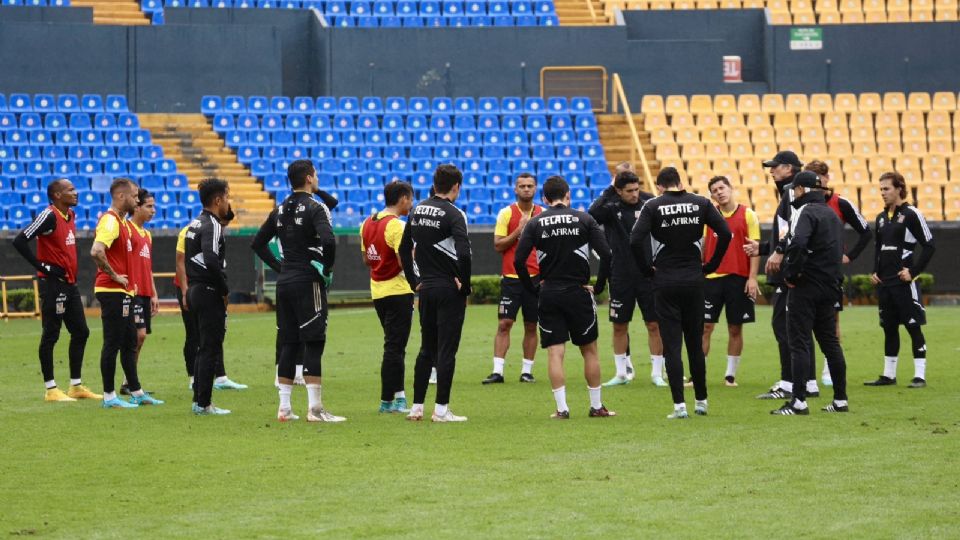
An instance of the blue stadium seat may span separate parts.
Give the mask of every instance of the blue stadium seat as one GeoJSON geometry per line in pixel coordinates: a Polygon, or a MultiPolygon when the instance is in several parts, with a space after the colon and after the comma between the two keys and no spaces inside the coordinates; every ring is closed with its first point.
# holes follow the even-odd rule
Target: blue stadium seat
{"type": "Polygon", "coordinates": [[[13,113],[0,113],[0,132],[9,129],[14,129],[18,127],[17,118],[13,113]]]}
{"type": "Polygon", "coordinates": [[[289,97],[278,96],[271,98],[270,103],[270,111],[274,113],[283,114],[290,112],[291,106],[291,102],[289,97]]]}
{"type": "Polygon", "coordinates": [[[375,0],[373,3],[372,10],[377,16],[382,17],[394,16],[395,14],[393,2],[389,0],[375,0]]]}
{"type": "Polygon", "coordinates": [[[548,15],[544,16],[538,16],[537,21],[538,26],[559,26],[560,22],[557,15],[548,15]]]}
{"type": "Polygon", "coordinates": [[[37,113],[20,113],[19,124],[21,129],[28,131],[38,129],[42,127],[42,121],[40,115],[37,113]]]}
{"type": "Polygon", "coordinates": [[[12,112],[28,112],[32,111],[32,102],[30,96],[26,94],[11,94],[9,97],[8,106],[8,110],[12,112]]]}
{"type": "Polygon", "coordinates": [[[493,26],[500,27],[506,27],[515,26],[515,22],[512,15],[498,15],[493,17],[493,26]]]}
{"type": "Polygon", "coordinates": [[[416,16],[406,16],[401,18],[402,23],[403,27],[423,27],[424,25],[423,18],[416,16]]]}
{"type": "Polygon", "coordinates": [[[349,114],[351,115],[358,114],[360,106],[357,97],[342,97],[338,102],[338,112],[342,114],[349,114]]]}
{"type": "Polygon", "coordinates": [[[116,113],[124,113],[129,111],[126,95],[112,94],[107,96],[104,103],[105,111],[116,113]]]}
{"type": "Polygon", "coordinates": [[[543,99],[539,97],[527,97],[524,101],[524,110],[525,114],[532,114],[541,115],[545,113],[546,106],[543,99]]]}
{"type": "Polygon", "coordinates": [[[246,100],[240,96],[227,96],[223,102],[223,112],[228,113],[237,114],[246,112],[246,100]]]}
{"type": "Polygon", "coordinates": [[[293,111],[303,114],[312,114],[315,110],[314,100],[309,97],[299,96],[294,98],[292,105],[293,111]]]}
{"type": "Polygon", "coordinates": [[[547,114],[554,115],[567,115],[569,108],[567,98],[563,97],[549,97],[546,106],[547,114]]]}
{"type": "Polygon", "coordinates": [[[92,94],[84,94],[81,100],[81,107],[82,111],[90,113],[103,112],[104,108],[103,103],[103,99],[100,95],[92,94]]]}
{"type": "Polygon", "coordinates": [[[418,17],[418,9],[416,1],[408,0],[399,0],[396,4],[396,13],[403,21],[404,26],[406,26],[406,17],[418,17]]]}
{"type": "Polygon", "coordinates": [[[52,112],[56,111],[56,103],[53,95],[47,94],[36,94],[34,97],[33,110],[40,113],[52,112]]]}
{"type": "Polygon", "coordinates": [[[597,127],[595,116],[591,113],[592,114],[577,114],[574,120],[575,128],[578,130],[584,129],[587,130],[595,130],[597,127]]]}
{"type": "Polygon", "coordinates": [[[476,27],[488,27],[493,25],[492,18],[485,16],[475,16],[470,18],[470,25],[476,27]]]}
{"type": "Polygon", "coordinates": [[[430,112],[430,103],[428,99],[423,97],[416,97],[408,99],[408,112],[411,114],[426,114],[430,112]]]}
{"type": "Polygon", "coordinates": [[[589,98],[585,97],[575,97],[570,100],[570,111],[576,113],[588,113],[592,114],[592,106],[589,98]]]}
{"type": "Polygon", "coordinates": [[[265,96],[250,96],[247,101],[247,111],[256,114],[262,114],[269,111],[269,102],[265,96]]]}
{"type": "Polygon", "coordinates": [[[544,16],[551,15],[555,14],[555,6],[553,0],[535,0],[533,5],[534,7],[534,11],[539,15],[544,16]]]}

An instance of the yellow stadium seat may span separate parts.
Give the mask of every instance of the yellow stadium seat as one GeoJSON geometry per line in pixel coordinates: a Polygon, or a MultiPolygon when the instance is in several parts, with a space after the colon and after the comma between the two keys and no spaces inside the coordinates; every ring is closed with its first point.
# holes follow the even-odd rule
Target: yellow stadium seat
{"type": "Polygon", "coordinates": [[[933,15],[933,11],[925,11],[927,12],[919,11],[914,12],[908,11],[891,11],[888,15],[888,22],[893,23],[902,23],[914,21],[921,22],[928,22],[932,21],[933,15]]]}
{"type": "Polygon", "coordinates": [[[756,143],[755,142],[753,155],[760,161],[769,160],[777,153],[778,149],[776,144],[772,141],[756,143]]]}
{"type": "Polygon", "coordinates": [[[864,22],[864,13],[861,11],[857,11],[855,12],[845,12],[841,13],[841,24],[858,24],[864,22]]]}
{"type": "Polygon", "coordinates": [[[743,0],[743,9],[761,9],[765,8],[765,4],[764,0],[743,0]]]}
{"type": "Polygon", "coordinates": [[[953,111],[957,110],[957,105],[956,94],[952,92],[938,92],[934,94],[932,108],[935,111],[953,111]]]}
{"type": "Polygon", "coordinates": [[[883,94],[882,107],[883,111],[900,112],[907,110],[907,99],[904,93],[900,92],[887,92],[883,94]]]}
{"type": "Polygon", "coordinates": [[[683,95],[670,95],[666,97],[665,110],[668,115],[683,114],[690,112],[687,97],[683,95]]]}
{"type": "Polygon", "coordinates": [[[842,164],[844,170],[865,169],[867,168],[867,163],[866,159],[860,156],[853,156],[849,155],[840,157],[842,164]]]}
{"type": "Polygon", "coordinates": [[[948,163],[946,155],[938,155],[928,154],[928,155],[917,158],[913,156],[902,156],[898,158],[898,164],[900,159],[911,158],[919,159],[922,165],[921,170],[925,171],[929,169],[937,169],[939,168],[946,169],[948,163]]]}
{"type": "Polygon", "coordinates": [[[721,126],[725,129],[729,130],[735,128],[745,127],[745,124],[743,115],[739,113],[726,113],[721,116],[721,126]]]}
{"type": "Polygon", "coordinates": [[[664,143],[656,146],[655,155],[656,159],[660,161],[667,159],[676,158],[680,158],[679,147],[676,143],[664,143]]]}
{"type": "Polygon", "coordinates": [[[734,127],[726,130],[726,141],[729,143],[733,143],[750,142],[750,131],[745,127],[734,127]]]}
{"type": "Polygon", "coordinates": [[[794,113],[805,112],[809,112],[809,103],[808,96],[804,94],[787,94],[786,100],[785,111],[794,113]]]}
{"type": "Polygon", "coordinates": [[[888,13],[904,13],[909,14],[912,0],[887,0],[887,6],[886,8],[888,13]]]}
{"type": "Polygon", "coordinates": [[[842,18],[839,12],[833,11],[828,12],[824,12],[820,13],[818,21],[820,25],[827,25],[842,24],[842,18]]]}
{"type": "Polygon", "coordinates": [[[867,126],[872,128],[873,124],[873,114],[866,112],[852,112],[849,117],[849,124],[851,128],[862,126],[867,126]]]}
{"type": "Polygon", "coordinates": [[[816,24],[817,20],[813,12],[808,11],[804,12],[794,13],[793,18],[793,24],[798,25],[809,25],[816,24]]]}
{"type": "Polygon", "coordinates": [[[815,9],[817,13],[832,13],[838,11],[838,7],[837,0],[816,0],[815,9]]]}
{"type": "Polygon", "coordinates": [[[790,0],[790,8],[791,12],[795,14],[802,13],[812,13],[814,8],[813,4],[813,0],[790,0]]]}
{"type": "Polygon", "coordinates": [[[832,142],[828,144],[828,149],[830,154],[836,155],[840,157],[850,156],[853,152],[851,146],[849,142],[832,142]]]}
{"type": "Polygon", "coordinates": [[[851,126],[850,139],[853,143],[864,141],[875,142],[875,134],[872,126],[859,125],[859,126],[851,126]]]}
{"type": "Polygon", "coordinates": [[[644,95],[641,101],[641,112],[646,114],[653,113],[665,113],[664,101],[661,95],[647,95],[644,95]]]}
{"type": "Polygon", "coordinates": [[[925,119],[923,111],[909,110],[901,114],[900,123],[901,129],[904,130],[908,127],[914,127],[919,126],[921,128],[925,126],[925,119]]]}
{"type": "Polygon", "coordinates": [[[938,11],[957,11],[958,5],[958,0],[934,0],[935,9],[938,11]]]}
{"type": "Polygon", "coordinates": [[[711,167],[709,162],[706,158],[700,157],[696,157],[698,158],[693,158],[686,161],[686,169],[689,174],[702,173],[700,172],[709,171],[711,167]]]}
{"type": "Polygon", "coordinates": [[[751,130],[751,138],[754,144],[757,144],[765,142],[775,142],[775,130],[771,127],[762,126],[751,130]]]}
{"type": "Polygon", "coordinates": [[[883,126],[878,126],[876,133],[876,141],[895,141],[899,142],[901,139],[901,133],[899,127],[896,125],[887,125],[883,126]]]}
{"type": "Polygon", "coordinates": [[[729,149],[726,143],[718,142],[714,142],[705,144],[705,150],[707,158],[713,159],[725,157],[729,156],[729,149]]]}
{"type": "Polygon", "coordinates": [[[944,196],[944,220],[955,221],[960,220],[960,197],[944,196]]]}
{"type": "Polygon", "coordinates": [[[854,185],[868,183],[870,180],[870,175],[868,171],[865,167],[852,167],[844,166],[844,183],[850,185],[854,185]]]}
{"type": "MultiPolygon", "coordinates": [[[[945,196],[949,197],[960,197],[960,182],[951,181],[944,185],[945,196]]],[[[958,178],[952,176],[953,181],[958,178]]]]}
{"type": "Polygon", "coordinates": [[[855,112],[858,110],[857,105],[857,96],[851,93],[838,93],[834,99],[834,110],[838,112],[855,112]]]}
{"type": "MultiPolygon", "coordinates": [[[[953,154],[955,146],[951,141],[930,141],[928,148],[928,154],[945,155],[953,154]]],[[[958,144],[955,148],[960,148],[960,144],[958,144]]]]}
{"type": "Polygon", "coordinates": [[[690,98],[689,107],[690,112],[694,114],[713,113],[713,105],[711,96],[707,95],[694,95],[690,98]]]}
{"type": "Polygon", "coordinates": [[[823,118],[824,118],[823,124],[825,129],[829,129],[833,127],[841,127],[845,128],[848,126],[848,122],[846,113],[840,112],[835,113],[825,113],[823,118]]]}
{"type": "Polygon", "coordinates": [[[671,0],[650,0],[649,7],[650,10],[672,10],[673,8],[671,0]]]}
{"type": "Polygon", "coordinates": [[[956,10],[946,11],[937,10],[935,13],[935,21],[940,22],[950,22],[958,20],[958,15],[956,10]]]}
{"type": "Polygon", "coordinates": [[[828,150],[826,143],[822,142],[809,142],[803,144],[803,148],[802,155],[806,157],[807,161],[814,159],[818,159],[819,156],[823,156],[827,154],[828,150]]]}
{"type": "MultiPolygon", "coordinates": [[[[902,134],[902,140],[906,141],[921,140],[927,140],[927,132],[922,125],[910,125],[903,128],[901,132],[902,134]]],[[[949,129],[949,126],[940,126],[948,129],[949,129]]]]}
{"type": "Polygon", "coordinates": [[[879,93],[864,93],[859,96],[858,108],[862,112],[869,112],[874,113],[882,110],[882,99],[879,93]]]}
{"type": "Polygon", "coordinates": [[[897,154],[902,152],[902,147],[899,140],[886,140],[882,141],[877,141],[877,150],[880,154],[893,155],[897,154]]]}
{"type": "Polygon", "coordinates": [[[873,156],[877,154],[877,149],[875,141],[868,141],[859,141],[853,142],[852,147],[853,152],[863,156],[873,156]]]}
{"type": "MultiPolygon", "coordinates": [[[[913,186],[916,191],[917,202],[923,204],[924,201],[930,201],[935,200],[938,206],[939,206],[942,200],[942,185],[939,183],[931,181],[928,178],[924,177],[922,181],[918,182],[913,186]]],[[[927,209],[921,206],[921,209],[926,215],[927,209]]]]}
{"type": "Polygon", "coordinates": [[[934,8],[934,0],[913,0],[910,3],[910,9],[928,10],[932,11],[934,8]]]}
{"type": "Polygon", "coordinates": [[[712,161],[711,166],[713,171],[724,171],[717,174],[728,174],[732,171],[738,171],[737,161],[735,159],[728,157],[720,157],[722,158],[717,158],[712,161]]]}
{"type": "Polygon", "coordinates": [[[700,130],[719,127],[720,123],[717,115],[713,113],[698,113],[695,117],[696,125],[700,130]]]}
{"type": "Polygon", "coordinates": [[[771,24],[776,25],[792,25],[792,18],[789,12],[771,12],[770,17],[771,24]]]}
{"type": "Polygon", "coordinates": [[[764,94],[761,99],[761,111],[765,113],[771,114],[785,110],[783,96],[779,94],[764,94]]]}
{"type": "Polygon", "coordinates": [[[696,9],[704,10],[709,9],[718,9],[718,2],[715,0],[696,0],[695,7],[696,5],[696,9]]]}
{"type": "Polygon", "coordinates": [[[882,11],[864,11],[864,23],[875,24],[888,22],[887,14],[882,11]]]}
{"type": "Polygon", "coordinates": [[[742,94],[737,97],[737,112],[744,114],[759,112],[761,111],[760,98],[757,94],[742,94]]]}
{"type": "Polygon", "coordinates": [[[784,127],[797,127],[797,117],[795,113],[791,112],[782,112],[774,114],[773,126],[778,130],[784,127]]]}
{"type": "Polygon", "coordinates": [[[727,113],[737,113],[737,100],[732,94],[720,94],[713,97],[713,111],[720,115],[727,113]]]}
{"type": "Polygon", "coordinates": [[[719,4],[720,9],[741,9],[742,5],[740,0],[721,0],[719,4]]]}
{"type": "Polygon", "coordinates": [[[833,97],[829,94],[817,93],[811,95],[809,99],[809,111],[816,113],[824,113],[833,111],[833,97]]]}
{"type": "Polygon", "coordinates": [[[671,143],[675,142],[674,133],[670,127],[666,126],[661,126],[650,131],[651,143],[657,145],[664,143],[671,143]]]}
{"type": "Polygon", "coordinates": [[[909,141],[904,141],[904,145],[903,150],[905,153],[916,154],[920,155],[928,153],[926,141],[922,140],[913,140],[909,141]]]}
{"type": "Polygon", "coordinates": [[[752,113],[747,115],[747,126],[752,129],[757,127],[761,127],[763,126],[768,127],[772,126],[770,119],[770,115],[765,113],[752,113]]]}
{"type": "Polygon", "coordinates": [[[931,110],[931,100],[930,95],[926,92],[911,92],[908,96],[908,110],[924,112],[931,110]]]}
{"type": "Polygon", "coordinates": [[[702,128],[700,135],[702,143],[714,143],[718,142],[722,143],[726,143],[725,132],[721,128],[717,126],[702,128]]]}
{"type": "Polygon", "coordinates": [[[944,185],[948,182],[949,178],[946,167],[922,169],[924,183],[933,183],[935,184],[944,185]]]}
{"type": "Polygon", "coordinates": [[[767,0],[766,7],[768,9],[773,13],[790,13],[790,4],[789,0],[767,0]]]}
{"type": "Polygon", "coordinates": [[[801,128],[815,127],[822,128],[822,118],[820,114],[815,112],[809,112],[805,113],[799,113],[797,116],[797,126],[801,128]]]}
{"type": "Polygon", "coordinates": [[[949,126],[951,123],[951,119],[950,112],[946,110],[936,110],[936,109],[928,113],[927,118],[927,126],[931,127],[940,125],[945,126],[949,126]]]}
{"type": "Polygon", "coordinates": [[[886,12],[886,0],[862,0],[862,9],[864,13],[869,15],[870,13],[881,12],[886,12]]]}
{"type": "Polygon", "coordinates": [[[660,168],[673,167],[679,171],[685,171],[685,164],[683,160],[678,157],[673,158],[667,158],[660,161],[660,168]]]}
{"type": "Polygon", "coordinates": [[[853,13],[862,14],[863,10],[862,4],[860,0],[841,0],[840,2],[839,11],[845,15],[853,13]]]}
{"type": "Polygon", "coordinates": [[[914,155],[908,154],[904,154],[896,157],[895,162],[895,169],[907,169],[920,168],[921,159],[914,155]]]}
{"type": "Polygon", "coordinates": [[[675,0],[673,6],[673,10],[692,10],[696,8],[696,3],[692,0],[675,0]]]}
{"type": "Polygon", "coordinates": [[[825,138],[826,142],[831,143],[844,143],[850,141],[850,134],[846,124],[842,126],[833,126],[826,129],[825,138]]]}
{"type": "Polygon", "coordinates": [[[791,143],[800,143],[800,136],[799,127],[795,126],[787,126],[775,127],[776,139],[781,146],[785,144],[788,140],[791,143]]]}
{"type": "Polygon", "coordinates": [[[682,144],[681,149],[681,156],[684,160],[688,160],[705,157],[705,153],[704,144],[697,142],[689,142],[691,143],[682,144]]]}
{"type": "Polygon", "coordinates": [[[669,126],[666,115],[663,113],[643,113],[643,127],[647,130],[654,128],[665,126],[669,126]]]}
{"type": "Polygon", "coordinates": [[[745,168],[740,167],[739,172],[742,184],[747,185],[761,185],[766,183],[767,176],[762,169],[756,168],[745,168]]]}
{"type": "Polygon", "coordinates": [[[690,143],[700,143],[700,132],[696,127],[690,126],[692,127],[684,127],[676,130],[675,133],[677,144],[684,145],[690,143]]]}
{"type": "MultiPolygon", "coordinates": [[[[878,129],[882,127],[892,126],[897,127],[899,126],[899,114],[896,112],[888,110],[878,112],[875,116],[875,125],[878,129]]],[[[905,105],[905,98],[904,100],[904,107],[905,105]]]]}
{"type": "Polygon", "coordinates": [[[860,199],[861,202],[860,209],[862,215],[866,216],[868,220],[872,221],[884,208],[883,202],[875,186],[869,186],[862,189],[860,199]]]}
{"type": "Polygon", "coordinates": [[[730,156],[737,159],[753,158],[753,146],[748,142],[741,141],[737,142],[729,143],[730,152],[730,156]]]}
{"type": "Polygon", "coordinates": [[[953,117],[952,125],[954,129],[954,131],[960,131],[960,114],[954,114],[953,117]]]}
{"type": "Polygon", "coordinates": [[[876,177],[880,175],[882,172],[893,169],[893,158],[885,155],[879,155],[868,158],[868,169],[871,175],[876,177]]]}
{"type": "Polygon", "coordinates": [[[951,141],[951,130],[950,126],[936,125],[930,128],[927,132],[927,141],[951,141]]]}
{"type": "Polygon", "coordinates": [[[807,127],[801,128],[800,135],[801,141],[805,143],[821,143],[825,142],[825,135],[823,129],[818,126],[807,127]]]}
{"type": "Polygon", "coordinates": [[[920,183],[922,178],[921,170],[917,169],[903,169],[898,171],[904,178],[908,186],[914,186],[920,183]]]}

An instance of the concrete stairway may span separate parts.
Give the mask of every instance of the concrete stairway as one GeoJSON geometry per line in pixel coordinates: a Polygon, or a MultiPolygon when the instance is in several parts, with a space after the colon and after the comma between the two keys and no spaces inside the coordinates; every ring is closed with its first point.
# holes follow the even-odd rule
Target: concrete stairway
{"type": "MultiPolygon", "coordinates": [[[[598,131],[608,165],[612,173],[616,164],[623,161],[631,161],[642,179],[640,159],[634,155],[630,131],[626,118],[621,114],[598,114],[597,119],[598,131]]],[[[643,115],[636,113],[633,117],[644,153],[650,168],[651,175],[656,176],[660,169],[660,163],[654,159],[655,155],[653,146],[650,141],[650,133],[644,130],[643,115]]]]}
{"type": "Polygon", "coordinates": [[[611,18],[604,14],[604,9],[603,2],[599,0],[554,0],[556,10],[561,26],[590,26],[609,25],[611,22],[611,18]],[[592,3],[596,17],[595,22],[592,18],[587,3],[588,1],[592,3]]]}
{"type": "Polygon", "coordinates": [[[258,227],[275,205],[273,200],[247,168],[238,162],[235,153],[224,145],[224,141],[215,133],[206,118],[200,114],[149,114],[139,113],[141,126],[151,132],[154,143],[162,146],[165,157],[176,160],[178,172],[187,176],[191,187],[195,189],[201,179],[211,177],[217,177],[228,181],[234,210],[237,217],[231,225],[242,227],[258,227]]]}
{"type": "Polygon", "coordinates": [[[93,20],[94,24],[115,25],[149,25],[151,20],[141,11],[139,2],[135,0],[72,0],[71,6],[78,7],[91,7],[93,11],[93,20]]]}

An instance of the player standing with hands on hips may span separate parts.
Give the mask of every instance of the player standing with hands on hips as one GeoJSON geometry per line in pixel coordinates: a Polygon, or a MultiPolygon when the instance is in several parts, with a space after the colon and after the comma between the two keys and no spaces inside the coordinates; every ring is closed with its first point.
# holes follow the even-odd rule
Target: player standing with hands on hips
{"type": "Polygon", "coordinates": [[[708,199],[685,191],[678,172],[674,167],[665,167],[657,176],[656,185],[660,195],[646,202],[643,207],[631,234],[631,244],[640,270],[653,277],[656,304],[669,383],[674,404],[674,412],[667,416],[670,420],[688,418],[684,397],[682,345],[686,345],[696,400],[695,413],[701,415],[707,415],[707,393],[705,360],[702,348],[704,316],[704,276],[716,272],[729,245],[732,235],[722,215],[708,199]],[[704,265],[702,258],[704,226],[708,227],[718,236],[712,258],[704,265]],[[647,259],[647,244],[652,254],[652,261],[647,259]]]}

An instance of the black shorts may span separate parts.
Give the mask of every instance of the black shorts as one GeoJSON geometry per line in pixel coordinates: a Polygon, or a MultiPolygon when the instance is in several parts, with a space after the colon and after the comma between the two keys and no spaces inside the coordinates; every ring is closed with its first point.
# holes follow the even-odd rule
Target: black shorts
{"type": "Polygon", "coordinates": [[[290,343],[324,341],[326,336],[327,318],[328,309],[325,286],[318,282],[298,282],[277,285],[277,313],[276,317],[278,336],[278,340],[282,343],[290,343]]]}
{"type": "MultiPolygon", "coordinates": [[[[501,295],[498,312],[498,319],[517,320],[517,313],[522,311],[524,322],[537,323],[538,296],[525,288],[519,278],[503,277],[501,281],[501,295]]],[[[531,276],[535,285],[539,284],[540,280],[539,276],[531,276]]]]}
{"type": "Polygon", "coordinates": [[[704,292],[705,296],[704,309],[704,323],[718,323],[724,307],[726,308],[726,321],[728,325],[738,325],[755,322],[755,303],[745,292],[747,278],[739,275],[729,274],[724,276],[705,280],[704,292]]]}
{"type": "Polygon", "coordinates": [[[145,296],[135,296],[133,299],[134,321],[135,325],[138,330],[145,329],[147,334],[152,333],[151,324],[152,315],[151,314],[151,297],[145,296]]]}
{"type": "Polygon", "coordinates": [[[642,280],[634,281],[614,279],[610,280],[609,322],[623,324],[631,322],[634,314],[635,306],[639,306],[643,320],[647,322],[654,322],[658,320],[654,299],[652,283],[650,280],[642,280]]]}
{"type": "Polygon", "coordinates": [[[574,286],[570,288],[541,291],[538,308],[541,343],[542,348],[565,343],[569,339],[576,346],[586,345],[597,340],[598,336],[596,306],[593,295],[582,287],[574,286]]]}
{"type": "Polygon", "coordinates": [[[912,282],[900,285],[886,286],[881,286],[878,291],[879,314],[881,327],[904,325],[905,326],[920,326],[926,324],[926,317],[924,308],[917,283],[912,282]]]}

